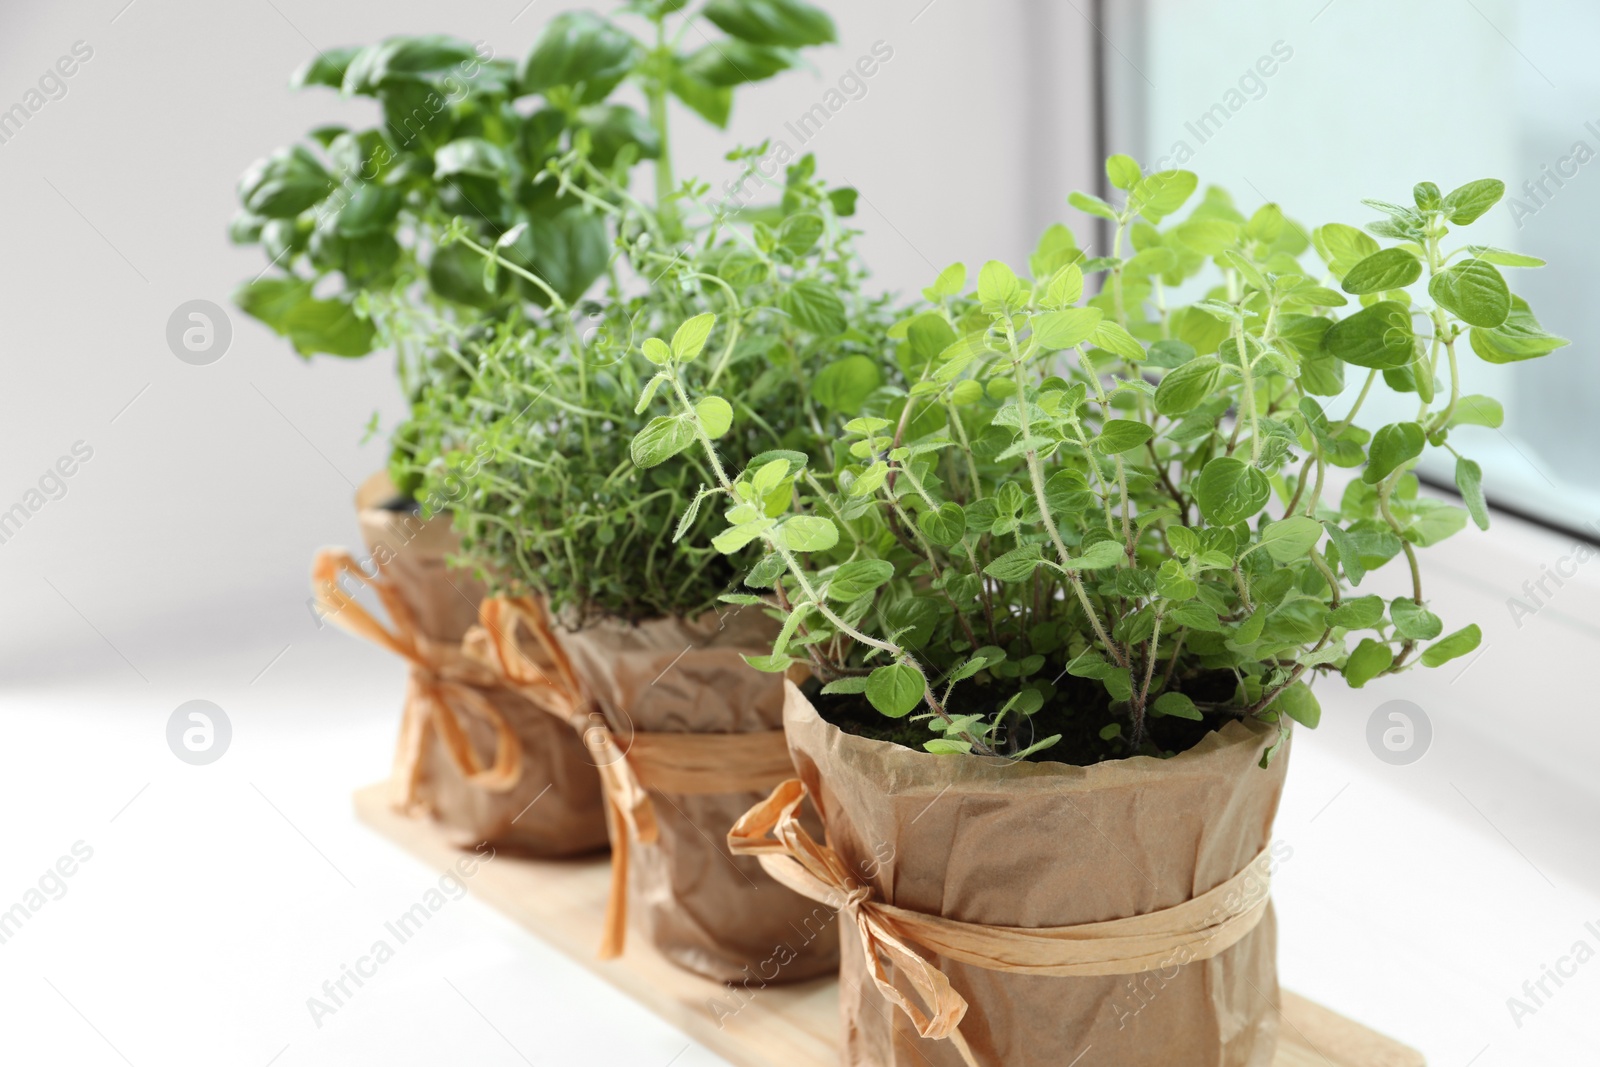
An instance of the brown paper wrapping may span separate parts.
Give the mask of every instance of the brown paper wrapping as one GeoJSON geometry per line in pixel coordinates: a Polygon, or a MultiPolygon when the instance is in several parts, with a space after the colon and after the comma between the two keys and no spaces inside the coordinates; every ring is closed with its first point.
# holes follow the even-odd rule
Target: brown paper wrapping
{"type": "MultiPolygon", "coordinates": [[[[755,986],[802,980],[837,969],[838,938],[835,912],[772,881],[755,858],[732,856],[726,841],[727,831],[742,814],[765,795],[765,789],[716,794],[672,794],[648,788],[658,828],[657,842],[632,845],[628,881],[628,912],[635,928],[672,962],[714,980],[755,986]]],[[[782,677],[752,670],[739,655],[769,653],[776,625],[752,608],[720,618],[711,613],[698,622],[661,618],[633,626],[613,620],[556,635],[624,752],[634,736],[655,733],[738,733],[782,730],[782,677]]]]}
{"type": "MultiPolygon", "coordinates": [[[[598,775],[580,739],[568,724],[522,696],[498,686],[480,690],[513,728],[521,749],[521,774],[508,791],[489,791],[468,782],[435,730],[426,736],[410,783],[399,783],[407,810],[434,819],[456,843],[466,847],[485,841],[510,851],[539,856],[575,855],[605,847],[608,838],[598,775]]],[[[376,566],[404,602],[422,636],[440,645],[457,645],[477,621],[484,588],[468,571],[446,564],[460,544],[446,516],[424,519],[407,511],[392,511],[381,506],[396,495],[386,474],[370,477],[357,494],[360,527],[376,566]]],[[[494,725],[464,701],[453,708],[471,744],[486,765],[493,760],[497,739],[494,725]]],[[[409,725],[422,713],[410,705],[404,712],[409,725]]],[[[408,706],[417,700],[414,690],[408,693],[408,706]]]]}
{"type": "MultiPolygon", "coordinates": [[[[1132,758],[1083,767],[932,755],[846,733],[824,721],[793,685],[786,686],[785,725],[797,770],[826,826],[828,843],[876,900],[967,923],[1036,928],[1106,921],[1173,907],[1229,880],[1267,848],[1287,765],[1286,751],[1265,771],[1256,766],[1277,727],[1235,721],[1173,759],[1132,758]]],[[[1085,1062],[1101,1067],[1269,1067],[1276,1047],[1278,990],[1275,963],[1275,922],[1270,907],[1253,932],[1212,958],[1132,975],[1042,978],[999,972],[947,960],[913,945],[970,1005],[959,1030],[983,1067],[1061,1067],[1093,1047],[1085,1062]]],[[[841,1005],[845,1064],[878,1067],[963,1067],[953,1043],[918,1037],[909,1019],[873,988],[854,927],[842,923],[841,1005]]],[[[916,1000],[907,983],[890,968],[894,986],[916,1000]]]]}

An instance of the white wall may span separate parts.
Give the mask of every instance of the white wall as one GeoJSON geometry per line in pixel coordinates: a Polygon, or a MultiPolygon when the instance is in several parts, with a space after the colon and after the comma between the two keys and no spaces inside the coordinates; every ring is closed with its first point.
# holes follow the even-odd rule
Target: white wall
{"type": "MultiPolygon", "coordinates": [[[[211,645],[282,647],[312,625],[303,605],[309,557],[319,544],[355,541],[352,487],[384,461],[381,442],[361,443],[363,425],[376,408],[390,421],[399,410],[389,357],[300,363],[278,337],[235,311],[231,351],[213,366],[187,366],[165,344],[167,318],[180,303],[200,297],[227,306],[229,291],[264,266],[259,249],[233,249],[224,238],[238,173],[255,158],[326,121],[369,121],[370,101],[342,101],[329,91],[289,92],[286,75],[318,47],[370,42],[392,33],[450,32],[519,58],[562,3],[278,0],[240,5],[184,0],[99,0],[84,4],[6,5],[0,14],[0,111],[12,105],[77,42],[93,53],[0,150],[0,196],[8,206],[0,263],[0,316],[5,389],[0,390],[0,512],[17,502],[79,440],[94,453],[0,550],[0,681],[64,671],[111,670],[158,685],[167,669],[211,645]]],[[[1027,0],[983,4],[918,0],[850,4],[831,2],[843,43],[816,53],[817,67],[746,91],[727,136],[686,132],[699,120],[679,112],[679,173],[718,172],[726,148],[779,135],[879,39],[894,56],[812,141],[826,173],[861,188],[862,247],[885,286],[918,289],[951,259],[1023,258],[1039,228],[1061,216],[1066,191],[1089,184],[1089,65],[1081,59],[1089,28],[1074,13],[1027,0]]]]}

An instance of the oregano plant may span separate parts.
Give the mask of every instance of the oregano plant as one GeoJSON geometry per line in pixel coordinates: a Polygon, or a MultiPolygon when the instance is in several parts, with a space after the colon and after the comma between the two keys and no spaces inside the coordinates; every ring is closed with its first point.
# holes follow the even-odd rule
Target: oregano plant
{"type": "Polygon", "coordinates": [[[633,440],[635,461],[648,466],[691,443],[714,479],[689,514],[716,500],[726,522],[710,544],[726,554],[762,548],[736,599],[759,600],[785,620],[774,649],[751,664],[775,672],[803,660],[821,682],[822,708],[859,728],[934,751],[1078,761],[1179,751],[1227,718],[1251,717],[1279,724],[1278,752],[1292,720],[1314,728],[1321,712],[1309,683],[1334,672],[1356,687],[1417,665],[1435,667],[1474,650],[1482,636],[1474,624],[1448,632],[1426,598],[1417,552],[1487,517],[1478,467],[1450,439],[1459,425],[1500,425],[1500,404],[1461,390],[1462,359],[1501,363],[1545,355],[1566,342],[1545,332],[1501,271],[1542,265],[1533,258],[1452,238],[1501,198],[1500,181],[1473,181],[1446,194],[1430,182],[1415,186],[1412,206],[1364,201],[1384,217],[1360,229],[1335,222],[1309,232],[1271,203],[1247,215],[1214,186],[1196,200],[1197,176],[1180,170],[1147,174],[1123,155],[1107,163],[1115,203],[1077,192],[1070,202],[1113,223],[1110,255],[1087,257],[1064,226],[1046,230],[1022,277],[1001,261],[944,270],[892,327],[878,356],[885,384],[802,446],[731,463],[718,446],[738,397],[694,385],[686,342],[708,329],[704,312],[644,346],[660,369],[640,400],[669,408],[633,440]],[[1453,455],[1464,508],[1422,493],[1413,468],[1431,448],[1453,455]],[[1414,417],[1368,430],[1356,420],[1378,384],[1415,400],[1414,417]],[[1360,591],[1373,569],[1403,557],[1409,592],[1391,599],[1360,591]]]}

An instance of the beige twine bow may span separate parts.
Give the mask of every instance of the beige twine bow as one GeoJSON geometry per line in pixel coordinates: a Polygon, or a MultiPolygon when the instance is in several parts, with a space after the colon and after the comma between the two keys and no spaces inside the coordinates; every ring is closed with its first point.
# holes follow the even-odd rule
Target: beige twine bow
{"type": "Polygon", "coordinates": [[[522,748],[514,729],[483,692],[497,685],[493,673],[455,644],[431,640],[420,633],[416,618],[391,581],[367,575],[349,552],[325,548],[316,555],[313,566],[313,592],[323,614],[342,628],[386,648],[410,662],[411,668],[405,711],[392,780],[399,806],[414,808],[422,755],[430,730],[437,730],[451,761],[468,782],[490,792],[507,792],[517,784],[522,770],[522,748]],[[457,707],[468,707],[494,726],[496,734],[494,762],[485,769],[458,716],[457,707]],[[342,572],[373,588],[383,604],[392,628],[384,626],[338,584],[342,572]]]}
{"type": "Polygon", "coordinates": [[[808,794],[803,782],[791,778],[743,816],[728,834],[733,853],[757,856],[772,878],[809,898],[840,909],[857,927],[868,971],[881,994],[905,1013],[923,1038],[951,1041],[969,1067],[980,1067],[958,1027],[969,1006],[944,974],[906,944],[912,941],[943,957],[994,971],[1042,976],[1091,976],[1133,974],[1170,966],[1181,954],[1184,963],[1211,958],[1239,941],[1257,925],[1268,907],[1266,851],[1226,882],[1174,907],[1120,919],[1058,927],[1026,928],[962,922],[901,908],[872,899],[872,889],[858,884],[835,850],[814,840],[801,824],[797,812],[808,794]],[[926,1013],[890,982],[882,960],[888,959],[932,1014],[926,1013]],[[1253,876],[1263,879],[1260,894],[1241,893],[1244,883],[1253,876]]]}
{"type": "Polygon", "coordinates": [[[603,960],[617,957],[625,950],[630,843],[652,844],[659,839],[659,825],[647,788],[663,793],[694,795],[765,791],[794,772],[782,731],[735,734],[636,733],[625,749],[584,692],[570,659],[554,636],[546,609],[536,598],[489,597],[479,604],[479,624],[468,631],[459,647],[421,636],[414,616],[391,582],[366,575],[347,551],[322,550],[313,562],[314,593],[323,612],[341,627],[393,651],[412,663],[412,674],[393,778],[401,806],[414,808],[422,757],[430,730],[437,729],[453,762],[470,783],[497,793],[512,789],[520,777],[523,751],[517,735],[483,690],[509,690],[571,726],[589,749],[601,779],[612,854],[611,877],[599,955],[603,960]],[[452,700],[470,706],[495,725],[497,736],[495,763],[485,770],[458,719],[452,700]],[[337,584],[342,571],[376,590],[393,626],[387,629],[337,584]],[[518,639],[522,629],[534,637],[538,659],[518,639]]]}

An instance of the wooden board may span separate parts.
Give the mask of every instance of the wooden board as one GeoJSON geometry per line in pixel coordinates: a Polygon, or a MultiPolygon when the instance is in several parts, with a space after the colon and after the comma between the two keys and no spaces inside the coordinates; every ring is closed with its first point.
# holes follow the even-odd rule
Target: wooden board
{"type": "MultiPolygon", "coordinates": [[[[742,1003],[728,987],[685,972],[658,955],[640,938],[631,936],[624,958],[603,963],[595,958],[610,875],[607,860],[541,861],[502,856],[480,867],[466,882],[470,891],[679,1028],[698,1042],[739,1067],[837,1067],[839,1030],[837,982],[830,979],[759,990],[742,1003]]],[[[1273,1067],[1424,1067],[1421,1054],[1286,990],[1283,999],[1279,1046],[1273,1067]]],[[[388,785],[380,784],[361,789],[354,797],[357,816],[375,830],[434,868],[448,867],[461,855],[428,822],[399,815],[387,805],[388,785]]]]}

